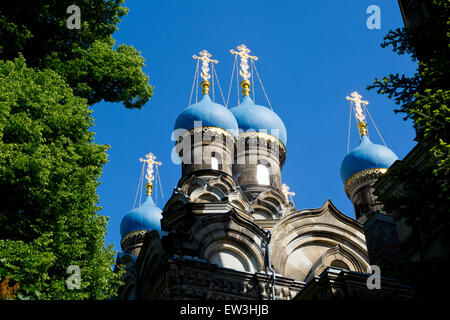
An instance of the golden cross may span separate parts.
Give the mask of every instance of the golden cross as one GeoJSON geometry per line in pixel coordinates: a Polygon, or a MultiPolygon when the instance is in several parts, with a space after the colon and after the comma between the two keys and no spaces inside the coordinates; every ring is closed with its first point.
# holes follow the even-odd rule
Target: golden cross
{"type": "Polygon", "coordinates": [[[207,50],[204,50],[200,52],[199,51],[200,57],[193,55],[193,58],[198,60],[202,60],[202,70],[201,77],[206,81],[211,77],[209,73],[209,62],[218,64],[218,60],[214,59],[210,59],[211,55],[207,50]]]}
{"type": "Polygon", "coordinates": [[[289,192],[289,188],[290,189],[286,184],[282,184],[282,191],[288,201],[290,199],[292,202],[292,197],[295,196],[295,192],[289,192]]]}
{"type": "Polygon", "coordinates": [[[249,49],[243,44],[239,46],[236,48],[240,51],[236,51],[232,49],[230,51],[232,54],[239,55],[241,59],[240,65],[241,67],[240,74],[245,80],[249,79],[251,75],[248,71],[249,67],[248,63],[248,59],[254,60],[258,60],[258,57],[249,55],[250,49],[249,49]]]}
{"type": "Polygon", "coordinates": [[[347,95],[346,99],[351,101],[354,102],[355,106],[355,113],[356,117],[359,121],[364,122],[365,120],[365,116],[362,109],[361,105],[362,103],[365,107],[370,102],[361,100],[362,96],[357,92],[356,91],[352,93],[351,92],[351,97],[348,97],[347,95]]]}
{"type": "Polygon", "coordinates": [[[152,182],[154,179],[153,173],[154,171],[153,166],[156,165],[154,166],[162,165],[162,163],[160,162],[155,161],[156,157],[152,153],[148,153],[150,154],[145,155],[146,159],[142,158],[138,159],[141,161],[147,164],[147,168],[145,177],[147,180],[147,185],[146,183],[147,189],[147,195],[150,194],[153,186],[152,182]]]}

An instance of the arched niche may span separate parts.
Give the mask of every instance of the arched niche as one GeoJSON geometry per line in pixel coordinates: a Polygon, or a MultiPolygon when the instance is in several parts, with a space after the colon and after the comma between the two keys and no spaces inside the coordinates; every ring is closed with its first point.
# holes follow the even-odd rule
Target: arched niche
{"type": "Polygon", "coordinates": [[[315,262],[319,260],[323,254],[325,252],[333,245],[324,241],[315,241],[313,242],[307,243],[294,249],[289,255],[286,261],[283,274],[287,277],[293,278],[299,281],[304,281],[308,275],[315,262]]]}
{"type": "Polygon", "coordinates": [[[330,263],[331,268],[332,267],[338,268],[342,269],[346,269],[349,270],[350,268],[345,262],[339,259],[336,259],[334,260],[330,263]]]}
{"type": "Polygon", "coordinates": [[[302,244],[295,248],[289,255],[286,260],[284,271],[285,276],[301,281],[309,282],[315,276],[319,276],[327,267],[331,266],[352,271],[362,272],[366,272],[368,265],[358,254],[349,248],[343,246],[338,242],[331,238],[322,237],[317,237],[313,240],[302,244]]]}
{"type": "Polygon", "coordinates": [[[225,196],[225,195],[221,189],[207,185],[203,187],[195,190],[190,194],[190,198],[192,202],[217,202],[222,200],[225,196]]]}
{"type": "Polygon", "coordinates": [[[340,243],[324,252],[320,258],[312,267],[306,279],[308,281],[315,276],[319,276],[327,267],[331,267],[343,269],[352,271],[361,272],[367,272],[367,265],[364,264],[364,262],[360,261],[354,256],[350,250],[344,247],[340,243]]]}
{"type": "Polygon", "coordinates": [[[239,271],[251,272],[253,273],[259,270],[258,262],[253,253],[245,248],[235,243],[221,240],[222,241],[216,241],[210,244],[204,253],[205,258],[208,262],[216,264],[220,267],[227,268],[239,271]]]}
{"type": "Polygon", "coordinates": [[[205,192],[197,197],[194,201],[195,202],[205,202],[209,203],[216,202],[220,201],[220,199],[216,194],[209,192],[205,192]]]}
{"type": "Polygon", "coordinates": [[[267,210],[258,209],[254,209],[252,216],[255,220],[269,220],[273,219],[273,216],[271,212],[267,210]]]}

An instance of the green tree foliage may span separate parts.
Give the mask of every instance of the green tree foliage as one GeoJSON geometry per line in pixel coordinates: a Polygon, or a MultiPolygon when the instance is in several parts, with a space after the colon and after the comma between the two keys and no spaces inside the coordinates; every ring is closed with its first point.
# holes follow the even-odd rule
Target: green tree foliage
{"type": "Polygon", "coordinates": [[[93,142],[93,133],[88,130],[94,125],[88,106],[100,101],[121,102],[128,108],[141,108],[154,94],[148,77],[143,71],[144,59],[134,47],[125,45],[116,46],[112,37],[121,18],[128,13],[121,0],[80,0],[75,2],[62,0],[0,1],[0,191],[4,200],[0,205],[0,282],[14,285],[19,299],[104,299],[116,294],[121,272],[115,273],[111,270],[115,253],[110,246],[105,247],[104,239],[106,231],[107,219],[97,213],[100,209],[96,192],[103,166],[107,160],[107,147],[93,142]],[[81,273],[81,289],[68,290],[66,282],[70,275],[66,272],[70,265],[79,266],[81,273]],[[66,9],[74,3],[80,8],[81,18],[80,29],[67,29],[67,20],[71,14],[66,9]]]}
{"type": "MultiPolygon", "coordinates": [[[[402,219],[412,227],[415,246],[423,259],[426,255],[427,248],[438,244],[446,248],[450,243],[450,224],[449,214],[450,194],[449,190],[450,156],[449,134],[450,130],[450,2],[446,0],[426,1],[431,17],[417,25],[390,31],[386,36],[382,47],[390,47],[398,54],[408,54],[419,64],[416,72],[411,76],[392,74],[374,82],[368,89],[376,89],[378,93],[387,95],[394,100],[399,107],[394,111],[404,113],[404,118],[413,120],[417,135],[417,141],[424,146],[427,152],[425,160],[420,167],[408,166],[401,163],[396,170],[390,170],[389,175],[392,182],[403,185],[402,194],[385,195],[380,198],[387,212],[391,212],[396,220],[402,219]]],[[[419,286],[426,287],[433,284],[436,280],[433,276],[448,265],[438,260],[429,259],[421,263],[405,263],[398,266],[399,274],[405,279],[419,286]]]]}
{"type": "Polygon", "coordinates": [[[104,240],[107,218],[95,213],[99,210],[96,190],[103,165],[107,162],[106,151],[107,147],[93,142],[94,134],[88,130],[94,123],[86,99],[75,96],[69,85],[54,71],[28,68],[23,56],[11,61],[0,61],[0,149],[0,191],[3,200],[0,205],[0,280],[7,276],[19,284],[19,292],[22,296],[45,299],[102,299],[110,297],[116,291],[120,275],[111,271],[111,267],[114,263],[114,252],[110,246],[105,247],[104,240]],[[81,290],[68,290],[66,285],[67,269],[71,265],[79,265],[81,272],[81,290]]]}
{"type": "Polygon", "coordinates": [[[102,100],[110,102],[123,102],[126,108],[141,108],[151,97],[153,93],[153,88],[149,83],[149,78],[142,70],[144,59],[136,49],[131,46],[119,45],[116,49],[111,35],[118,29],[117,25],[121,17],[127,14],[127,8],[122,6],[124,0],[79,0],[75,2],[70,0],[22,0],[18,1],[0,1],[0,59],[11,60],[17,57],[20,52],[25,58],[29,67],[41,69],[49,68],[54,70],[65,78],[66,82],[73,88],[76,95],[87,99],[89,106],[102,100]],[[71,16],[67,12],[67,8],[75,3],[80,9],[81,17],[81,29],[67,29],[67,19],[71,16]]]}

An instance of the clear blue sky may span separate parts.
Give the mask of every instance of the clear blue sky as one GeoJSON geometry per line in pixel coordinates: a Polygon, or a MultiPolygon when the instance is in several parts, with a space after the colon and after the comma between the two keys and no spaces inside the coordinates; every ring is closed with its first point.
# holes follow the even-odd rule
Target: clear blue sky
{"type": "MultiPolygon", "coordinates": [[[[109,162],[105,167],[98,190],[102,215],[110,217],[106,241],[120,251],[120,223],[123,216],[132,209],[141,170],[139,158],[150,152],[154,153],[163,164],[160,168],[165,202],[169,198],[181,175],[181,167],[171,162],[173,143],[170,139],[176,117],[188,105],[195,67],[192,55],[206,48],[219,62],[216,69],[226,99],[234,58],[228,51],[243,43],[259,58],[256,64],[274,111],[283,119],[288,132],[287,159],[282,171],[282,179],[296,194],[294,199],[297,209],[318,208],[330,197],[339,210],[354,218],[353,206],[347,197],[339,173],[340,164],[347,151],[347,140],[349,105],[345,97],[355,90],[370,102],[369,109],[388,146],[402,159],[415,144],[411,122],[404,122],[401,114],[394,114],[395,104],[386,97],[365,89],[375,78],[394,73],[412,74],[416,67],[407,56],[399,56],[379,46],[388,30],[404,26],[397,1],[354,0],[336,1],[238,1],[228,0],[203,2],[183,1],[127,1],[125,5],[131,10],[118,26],[120,30],[113,35],[119,45],[123,43],[136,47],[146,59],[145,71],[155,89],[154,97],[140,110],[127,110],[120,104],[100,103],[93,106],[95,123],[96,142],[110,145],[109,162]],[[381,8],[381,30],[368,30],[366,8],[373,3],[381,8]]],[[[353,122],[350,150],[358,145],[357,129],[353,122]]],[[[257,86],[255,103],[267,105],[263,92],[257,86]]],[[[369,122],[369,133],[373,142],[382,144],[373,126],[369,122]]],[[[236,87],[232,87],[230,107],[237,103],[236,87]]],[[[164,204],[158,195],[158,206],[163,208],[164,204]]],[[[221,99],[216,87],[216,102],[221,99]]]]}

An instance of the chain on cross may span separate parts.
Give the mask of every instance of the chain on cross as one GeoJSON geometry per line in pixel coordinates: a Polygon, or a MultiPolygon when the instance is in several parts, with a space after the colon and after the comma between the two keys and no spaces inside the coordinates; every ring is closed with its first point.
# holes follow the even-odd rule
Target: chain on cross
{"type": "Polygon", "coordinates": [[[245,80],[249,79],[251,75],[248,71],[249,67],[248,63],[248,59],[253,59],[251,60],[258,61],[258,57],[249,55],[250,49],[249,49],[243,44],[239,46],[236,48],[240,51],[236,51],[232,49],[230,51],[232,54],[239,55],[241,59],[240,65],[241,67],[241,71],[240,69],[239,73],[245,80]]]}
{"type": "Polygon", "coordinates": [[[209,73],[210,69],[209,68],[209,62],[217,64],[219,60],[214,59],[210,59],[211,55],[207,50],[204,50],[200,52],[199,51],[200,57],[193,55],[193,58],[202,61],[202,68],[201,66],[202,71],[201,76],[205,81],[209,80],[211,76],[209,73]]]}

